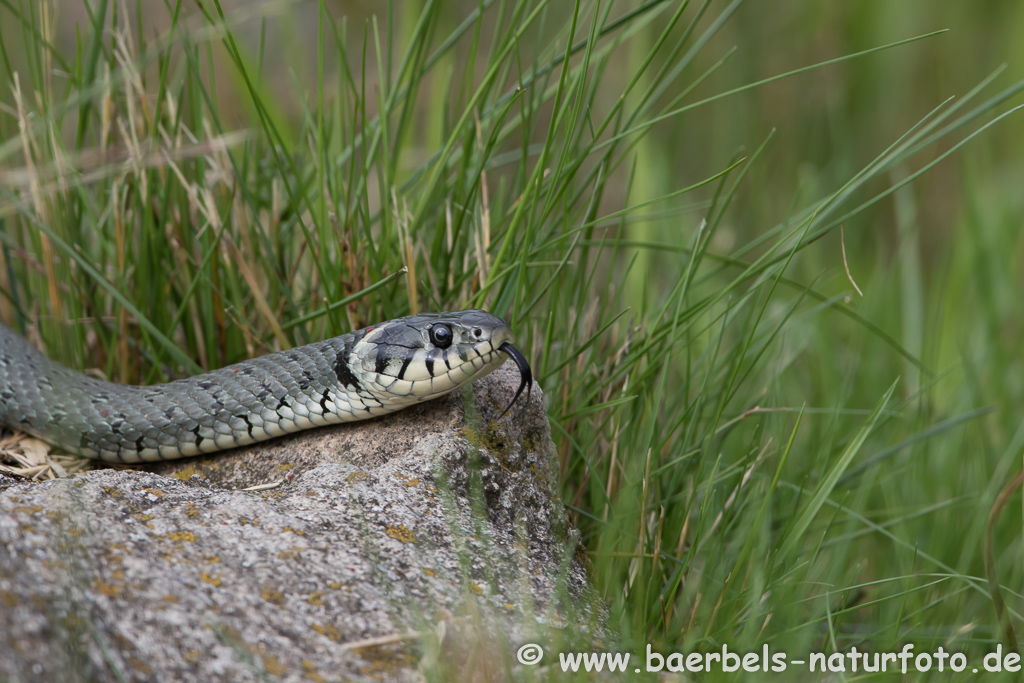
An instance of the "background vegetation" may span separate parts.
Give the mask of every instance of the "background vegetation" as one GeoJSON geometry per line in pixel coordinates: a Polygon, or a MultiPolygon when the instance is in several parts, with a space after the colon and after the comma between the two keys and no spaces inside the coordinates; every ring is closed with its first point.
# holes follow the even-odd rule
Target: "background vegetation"
{"type": "Polygon", "coordinates": [[[1011,487],[1000,517],[986,530],[996,500],[1021,467],[1024,370],[1020,353],[1024,188],[1022,103],[1024,7],[1018,3],[737,1],[579,2],[225,3],[5,2],[0,9],[0,315],[66,364],[129,382],[153,382],[312,340],[413,311],[482,306],[510,320],[543,388],[561,461],[563,493],[591,553],[593,581],[609,604],[616,649],[761,651],[872,650],[965,651],[973,662],[1014,635],[1001,627],[984,557],[987,542],[1012,627],[1022,627],[1022,502],[1011,487]]]}

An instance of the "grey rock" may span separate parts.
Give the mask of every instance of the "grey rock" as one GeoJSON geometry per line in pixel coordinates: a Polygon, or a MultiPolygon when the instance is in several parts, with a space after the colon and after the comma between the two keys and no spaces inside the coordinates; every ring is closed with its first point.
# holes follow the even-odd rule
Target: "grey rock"
{"type": "Polygon", "coordinates": [[[476,383],[472,395],[452,396],[381,419],[312,431],[214,457],[159,465],[151,471],[105,469],[44,483],[23,482],[0,476],[0,680],[33,681],[84,680],[250,681],[417,680],[441,658],[464,656],[471,641],[514,656],[488,665],[514,669],[515,647],[536,631],[568,618],[584,625],[597,623],[599,609],[587,585],[582,549],[557,494],[557,462],[539,388],[497,421],[519,382],[515,369],[506,367],[476,383]],[[280,480],[280,487],[256,492],[236,489],[280,480]]]}

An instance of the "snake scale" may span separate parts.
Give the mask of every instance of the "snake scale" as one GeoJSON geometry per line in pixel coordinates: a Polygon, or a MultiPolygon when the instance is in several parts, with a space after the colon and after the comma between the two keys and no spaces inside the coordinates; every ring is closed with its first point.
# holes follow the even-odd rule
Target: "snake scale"
{"type": "Polygon", "coordinates": [[[319,426],[371,418],[442,396],[497,369],[508,355],[519,367],[521,382],[509,408],[532,383],[531,369],[524,356],[512,344],[512,330],[499,318],[479,310],[404,316],[337,337],[260,357],[189,378],[151,386],[132,386],[102,381],[71,370],[41,354],[23,338],[0,323],[0,423],[31,434],[72,453],[106,461],[128,463],[168,460],[220,451],[319,426]]]}

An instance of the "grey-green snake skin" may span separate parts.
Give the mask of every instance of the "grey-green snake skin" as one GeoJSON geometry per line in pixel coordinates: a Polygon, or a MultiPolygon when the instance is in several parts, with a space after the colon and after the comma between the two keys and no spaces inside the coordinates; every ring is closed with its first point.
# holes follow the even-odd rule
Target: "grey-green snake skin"
{"type": "Polygon", "coordinates": [[[45,357],[21,337],[0,323],[0,423],[43,439],[65,451],[107,461],[127,463],[167,460],[221,451],[313,427],[375,417],[444,395],[498,368],[509,355],[519,367],[522,382],[512,404],[532,381],[530,368],[522,354],[512,344],[512,331],[502,320],[481,310],[407,316],[330,339],[264,356],[185,379],[152,386],[129,386],[95,379],[69,369],[45,357]]]}

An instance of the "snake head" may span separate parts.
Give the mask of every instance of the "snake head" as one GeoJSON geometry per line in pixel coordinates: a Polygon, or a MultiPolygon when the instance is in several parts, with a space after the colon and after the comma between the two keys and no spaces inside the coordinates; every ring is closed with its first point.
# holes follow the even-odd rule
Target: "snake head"
{"type": "Polygon", "coordinates": [[[506,355],[512,358],[519,368],[521,383],[504,416],[526,388],[532,386],[532,373],[524,356],[512,345],[513,333],[503,320],[484,311],[467,311],[423,314],[401,318],[366,328],[349,355],[348,365],[361,386],[371,392],[384,405],[397,407],[442,396],[491,372],[504,363],[506,355]]]}

